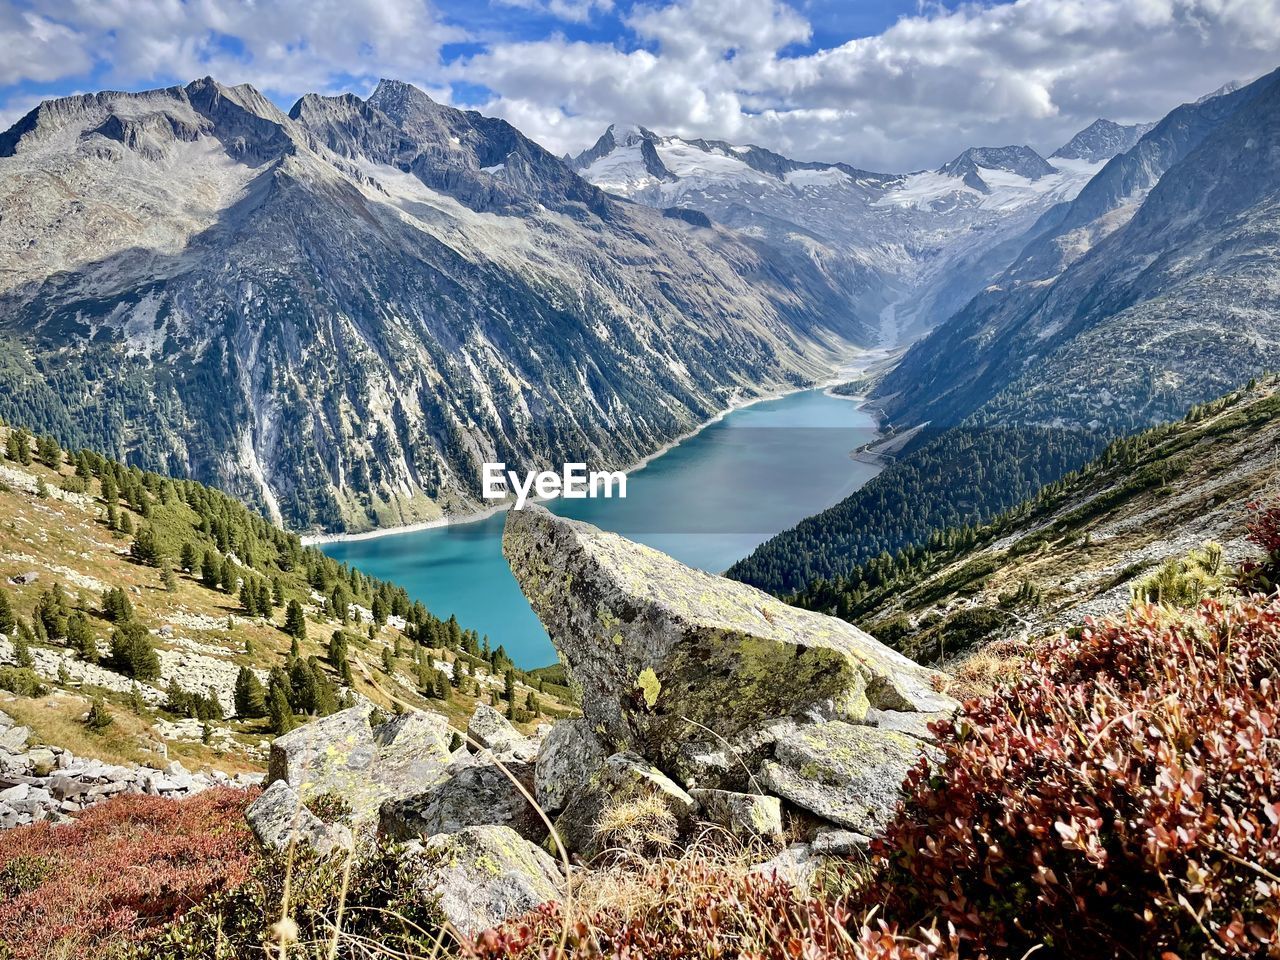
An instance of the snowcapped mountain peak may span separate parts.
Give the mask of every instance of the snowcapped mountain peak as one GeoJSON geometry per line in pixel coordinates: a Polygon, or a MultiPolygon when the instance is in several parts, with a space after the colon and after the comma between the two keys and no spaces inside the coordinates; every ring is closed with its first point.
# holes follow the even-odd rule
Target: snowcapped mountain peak
{"type": "Polygon", "coordinates": [[[654,132],[638,124],[613,123],[608,128],[605,134],[612,137],[614,144],[618,146],[633,146],[642,141],[659,142],[661,138],[654,132]]]}
{"type": "Polygon", "coordinates": [[[1051,159],[1085,160],[1099,162],[1131,149],[1143,135],[1154,127],[1153,123],[1122,125],[1100,117],[1078,133],[1051,155],[1051,159]]]}
{"type": "Polygon", "coordinates": [[[988,193],[990,189],[980,170],[997,170],[1017,175],[1031,181],[1056,174],[1056,169],[1028,145],[1011,145],[1000,147],[971,147],[938,169],[939,174],[961,179],[969,186],[981,193],[988,193]]]}

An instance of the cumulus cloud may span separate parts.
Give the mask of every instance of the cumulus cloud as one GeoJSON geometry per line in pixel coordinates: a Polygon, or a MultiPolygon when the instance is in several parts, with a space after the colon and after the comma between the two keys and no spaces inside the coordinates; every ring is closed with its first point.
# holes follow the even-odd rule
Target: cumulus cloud
{"type": "Polygon", "coordinates": [[[424,0],[11,0],[0,6],[0,98],[9,113],[31,93],[19,84],[66,82],[82,87],[87,74],[105,84],[133,87],[211,74],[227,82],[251,82],[278,96],[352,89],[363,94],[378,75],[410,80],[436,91],[456,83],[475,106],[508,119],[556,152],[581,150],[612,121],[639,122],[661,132],[757,143],[797,157],[842,160],[870,169],[901,170],[936,165],[969,145],[1022,143],[1049,151],[1099,115],[1126,122],[1151,119],[1232,79],[1260,74],[1280,65],[1280,0],[975,0],[953,9],[927,2],[880,33],[818,50],[800,0],[638,0],[630,6],[610,0],[490,0],[493,7],[524,8],[564,21],[565,32],[584,22],[609,23],[609,40],[601,29],[544,35],[515,37],[494,32],[494,17],[485,16],[483,37],[467,35],[465,7],[450,20],[424,0]],[[445,63],[441,52],[455,41],[468,41],[468,55],[445,63]]]}
{"type": "Polygon", "coordinates": [[[356,80],[389,74],[428,83],[438,67],[440,46],[466,36],[460,29],[443,23],[433,8],[422,0],[274,0],[268,3],[220,0],[40,0],[38,15],[28,11],[22,16],[27,23],[12,32],[0,18],[0,37],[7,51],[30,49],[30,44],[55,28],[48,54],[34,51],[26,59],[40,59],[40,69],[11,61],[0,67],[0,83],[80,75],[96,64],[105,82],[125,86],[210,74],[226,82],[250,82],[265,89],[286,93],[330,90],[356,80]]]}
{"type": "Polygon", "coordinates": [[[808,24],[793,6],[774,0],[678,0],[666,5],[637,7],[625,22],[641,42],[639,49],[549,40],[495,45],[453,69],[496,93],[486,108],[522,122],[555,150],[579,149],[612,120],[638,122],[662,132],[746,140],[799,156],[843,160],[869,168],[896,170],[935,165],[969,145],[1026,142],[1048,151],[1100,115],[1127,122],[1151,119],[1230,80],[1280,66],[1280,0],[1020,0],[1007,4],[970,3],[953,10],[929,6],[873,37],[855,39],[832,48],[791,55],[786,49],[808,39],[808,24]]]}
{"type": "Polygon", "coordinates": [[[529,10],[545,14],[569,22],[579,23],[588,21],[595,13],[611,11],[614,7],[613,0],[494,0],[498,5],[529,10]]]}

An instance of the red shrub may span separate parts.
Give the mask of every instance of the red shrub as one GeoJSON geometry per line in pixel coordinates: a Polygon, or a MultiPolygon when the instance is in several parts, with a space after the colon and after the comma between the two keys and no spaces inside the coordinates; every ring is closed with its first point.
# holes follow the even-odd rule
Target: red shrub
{"type": "Polygon", "coordinates": [[[1280,584],[1280,502],[1265,506],[1259,503],[1249,503],[1250,519],[1245,523],[1248,531],[1246,539],[1260,549],[1264,555],[1261,560],[1246,561],[1240,566],[1239,579],[1241,588],[1250,591],[1269,593],[1280,584]]]}
{"type": "Polygon", "coordinates": [[[1279,601],[1224,607],[1208,602],[1182,618],[1150,607],[1136,611],[1123,623],[1086,628],[1079,639],[1061,638],[1041,651],[1026,678],[1004,694],[968,703],[944,735],[945,766],[932,777],[921,767],[908,779],[909,800],[879,849],[883,862],[878,891],[889,914],[903,923],[938,916],[995,954],[1016,957],[1040,943],[1061,957],[1246,957],[1280,953],[1280,632],[1279,601]]]}
{"type": "Polygon", "coordinates": [[[103,957],[109,942],[147,939],[165,923],[211,893],[242,883],[256,857],[256,847],[242,817],[252,793],[218,788],[181,802],[141,796],[122,796],[88,809],[75,824],[56,827],[41,823],[0,833],[0,955],[13,958],[70,957],[103,957]]]}
{"type": "Polygon", "coordinates": [[[955,960],[958,941],[929,931],[906,938],[889,926],[861,927],[843,899],[809,899],[799,896],[783,881],[755,876],[739,877],[696,862],[680,862],[662,868],[653,879],[654,888],[642,904],[623,904],[586,918],[572,920],[566,937],[560,905],[550,903],[522,920],[482,934],[472,950],[473,956],[493,960],[500,958],[555,958],[559,960],[594,960],[605,957],[632,960],[732,960],[737,957],[764,960],[955,960]]]}

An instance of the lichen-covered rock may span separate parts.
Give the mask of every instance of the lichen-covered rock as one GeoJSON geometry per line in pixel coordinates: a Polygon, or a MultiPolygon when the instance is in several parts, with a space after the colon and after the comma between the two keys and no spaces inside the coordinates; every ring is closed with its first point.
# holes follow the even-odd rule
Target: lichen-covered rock
{"type": "Polygon", "coordinates": [[[950,711],[923,713],[873,709],[868,711],[866,722],[870,725],[907,734],[923,741],[931,743],[937,739],[928,727],[935,721],[948,719],[951,715],[950,711]]]}
{"type": "Polygon", "coordinates": [[[22,753],[26,749],[31,733],[30,729],[22,725],[12,724],[5,726],[0,726],[0,751],[12,754],[22,753]]]}
{"type": "Polygon", "coordinates": [[[765,762],[758,779],[768,791],[831,822],[873,837],[885,829],[900,799],[903,779],[927,749],[919,740],[904,733],[837,721],[799,728],[793,736],[778,741],[774,761],[765,762]]]}
{"type": "Polygon", "coordinates": [[[695,789],[690,791],[690,795],[699,806],[701,819],[721,826],[737,837],[744,839],[776,837],[782,833],[781,805],[778,797],[710,789],[695,789]]]}
{"type": "Polygon", "coordinates": [[[536,749],[529,738],[522,735],[510,722],[491,706],[484,704],[478,704],[468,724],[467,731],[467,745],[472,751],[487,749],[498,755],[505,753],[516,753],[532,756],[536,749]]]}
{"type": "MultiPolygon", "coordinates": [[[[870,708],[928,712],[953,709],[956,703],[937,691],[939,677],[844,621],[791,607],[754,588],[684,566],[659,552],[580,522],[560,518],[535,505],[507,513],[503,551],[516,577],[583,692],[583,713],[611,749],[635,751],[675,773],[684,743],[705,740],[708,729],[730,740],[780,717],[806,715],[816,710],[824,716],[861,722],[870,708]]],[[[744,779],[732,763],[729,778],[744,779]]]]}
{"type": "Polygon", "coordinates": [[[619,753],[608,757],[570,801],[555,822],[556,830],[566,848],[587,858],[595,857],[604,850],[605,841],[599,832],[601,815],[609,805],[622,804],[648,796],[660,798],[666,810],[680,827],[688,823],[696,809],[696,803],[686,791],[646,760],[634,753],[619,753]]]}
{"type": "Polygon", "coordinates": [[[747,873],[768,878],[775,878],[793,887],[806,890],[820,869],[828,862],[827,858],[815,852],[809,844],[797,843],[790,845],[766,861],[756,864],[749,869],[747,873]]]}
{"type": "Polygon", "coordinates": [[[515,757],[497,758],[490,754],[463,755],[454,758],[437,779],[418,792],[384,802],[380,815],[380,832],[396,840],[407,840],[442,833],[453,833],[471,826],[496,825],[510,827],[520,835],[538,841],[547,835],[546,824],[526,797],[533,794],[533,763],[515,757]]]}
{"type": "Polygon", "coordinates": [[[517,917],[563,895],[564,881],[555,861],[547,853],[504,826],[474,826],[452,834],[441,834],[407,845],[403,862],[416,872],[414,883],[424,898],[437,898],[441,914],[464,936],[469,938],[510,918],[517,917]]]}
{"type": "Polygon", "coordinates": [[[319,794],[333,793],[351,807],[353,824],[373,823],[384,801],[417,793],[441,776],[449,759],[449,728],[445,717],[420,711],[410,711],[374,727],[370,725],[371,706],[366,704],[314,720],[276,739],[271,745],[267,782],[284,781],[305,800],[319,794]]]}
{"type": "Polygon", "coordinates": [[[258,841],[265,848],[279,850],[287,848],[292,840],[295,845],[310,849],[322,856],[341,850],[353,850],[353,835],[345,825],[325,823],[309,810],[296,792],[284,780],[276,780],[246,809],[245,818],[258,841]]]}
{"type": "Polygon", "coordinates": [[[841,857],[866,856],[872,842],[871,838],[855,831],[828,828],[818,831],[811,843],[813,853],[833,857],[841,857]]]}
{"type": "Polygon", "coordinates": [[[592,732],[588,721],[581,717],[558,721],[542,738],[535,767],[535,798],[545,811],[553,813],[562,810],[576,792],[583,786],[605,761],[607,752],[592,732]]]}

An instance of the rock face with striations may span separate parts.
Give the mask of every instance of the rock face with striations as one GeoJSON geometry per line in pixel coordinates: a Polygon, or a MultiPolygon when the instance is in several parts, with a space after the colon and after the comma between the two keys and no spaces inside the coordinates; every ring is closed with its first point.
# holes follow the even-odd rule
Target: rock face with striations
{"type": "Polygon", "coordinates": [[[869,710],[936,714],[954,708],[955,702],[938,691],[940,676],[893,651],[855,627],[834,618],[796,609],[754,588],[694,570],[657,551],[534,506],[508,514],[503,546],[508,563],[582,691],[584,716],[610,751],[632,750],[690,786],[702,771],[692,757],[729,748],[739,753],[723,766],[715,783],[704,779],[696,786],[742,789],[750,768],[778,737],[767,732],[783,717],[805,722],[837,720],[866,725],[869,710]],[[748,761],[739,745],[749,745],[754,756],[748,761]]]}

